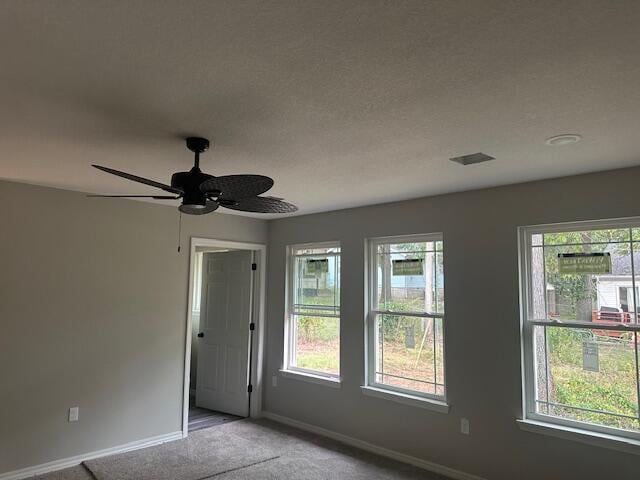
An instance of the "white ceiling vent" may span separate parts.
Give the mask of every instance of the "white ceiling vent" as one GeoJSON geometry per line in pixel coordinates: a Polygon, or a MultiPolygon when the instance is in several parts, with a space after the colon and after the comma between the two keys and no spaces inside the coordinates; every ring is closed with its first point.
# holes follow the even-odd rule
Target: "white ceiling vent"
{"type": "Polygon", "coordinates": [[[495,158],[480,152],[472,154],[455,157],[449,159],[452,161],[458,163],[462,165],[467,165],[479,163],[494,160],[495,158]]]}

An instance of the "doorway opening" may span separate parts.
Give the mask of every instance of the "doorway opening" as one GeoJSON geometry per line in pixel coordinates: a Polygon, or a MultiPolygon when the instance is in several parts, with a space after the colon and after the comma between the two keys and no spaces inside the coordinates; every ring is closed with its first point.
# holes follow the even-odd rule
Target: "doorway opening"
{"type": "Polygon", "coordinates": [[[265,274],[263,266],[266,250],[265,245],[192,238],[190,252],[189,295],[187,318],[183,412],[183,437],[194,431],[243,418],[260,416],[261,403],[264,297],[265,274]]]}

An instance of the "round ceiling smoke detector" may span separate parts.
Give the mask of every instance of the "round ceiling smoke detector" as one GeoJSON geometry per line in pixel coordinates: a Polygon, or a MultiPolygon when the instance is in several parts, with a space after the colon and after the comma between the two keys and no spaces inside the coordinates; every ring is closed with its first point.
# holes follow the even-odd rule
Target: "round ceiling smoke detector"
{"type": "Polygon", "coordinates": [[[559,135],[553,136],[545,140],[546,145],[553,146],[563,146],[577,143],[582,139],[581,135],[575,134],[563,134],[559,135]]]}

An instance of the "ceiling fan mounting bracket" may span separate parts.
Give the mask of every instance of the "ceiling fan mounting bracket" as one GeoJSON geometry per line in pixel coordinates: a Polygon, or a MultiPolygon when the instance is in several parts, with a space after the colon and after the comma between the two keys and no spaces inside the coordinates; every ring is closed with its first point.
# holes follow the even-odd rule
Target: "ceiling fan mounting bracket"
{"type": "Polygon", "coordinates": [[[210,148],[210,143],[208,139],[200,137],[187,137],[186,142],[187,148],[191,151],[195,153],[201,153],[206,151],[210,148]]]}

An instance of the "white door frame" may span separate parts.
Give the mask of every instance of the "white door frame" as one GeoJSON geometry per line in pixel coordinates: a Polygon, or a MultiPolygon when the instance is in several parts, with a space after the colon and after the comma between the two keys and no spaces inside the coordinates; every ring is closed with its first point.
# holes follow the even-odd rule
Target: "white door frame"
{"type": "Polygon", "coordinates": [[[251,395],[250,410],[250,418],[257,418],[261,416],[262,406],[263,360],[265,331],[266,261],[266,252],[267,248],[265,244],[248,243],[197,237],[191,237],[190,244],[188,291],[184,370],[182,432],[183,438],[188,437],[188,422],[191,354],[192,342],[192,315],[196,247],[205,247],[226,248],[240,250],[249,250],[255,253],[255,262],[257,266],[257,275],[253,284],[253,299],[252,320],[255,324],[255,329],[253,333],[253,352],[250,381],[253,388],[251,395]]]}

